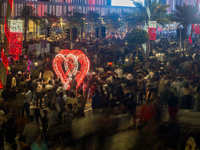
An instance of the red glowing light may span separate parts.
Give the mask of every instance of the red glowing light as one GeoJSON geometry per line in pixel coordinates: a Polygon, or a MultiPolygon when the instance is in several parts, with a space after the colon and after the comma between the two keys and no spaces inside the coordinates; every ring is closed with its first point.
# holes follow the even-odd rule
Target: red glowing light
{"type": "Polygon", "coordinates": [[[77,88],[79,87],[86,75],[89,70],[90,66],[90,62],[88,58],[82,51],[78,50],[62,50],[57,54],[52,63],[52,65],[53,69],[57,76],[59,76],[61,80],[64,85],[64,88],[69,90],[71,87],[72,75],[74,75],[77,82],[77,88]],[[62,66],[64,62],[64,67],[66,72],[64,72],[62,66]],[[78,70],[79,68],[79,63],[81,67],[80,70],[78,70]]]}
{"type": "Polygon", "coordinates": [[[9,0],[10,8],[11,8],[11,12],[12,12],[12,8],[13,0],[9,0]]]}
{"type": "Polygon", "coordinates": [[[195,25],[195,34],[198,34],[199,36],[200,32],[200,25],[195,25]]]}
{"type": "Polygon", "coordinates": [[[9,43],[9,54],[14,55],[14,59],[17,60],[19,59],[18,55],[22,55],[22,47],[23,49],[22,44],[23,36],[22,32],[10,32],[9,38],[10,36],[9,43]]]}
{"type": "Polygon", "coordinates": [[[1,81],[0,82],[0,89],[3,89],[4,88],[1,81]]]}
{"type": "Polygon", "coordinates": [[[150,39],[151,40],[156,40],[156,28],[150,28],[149,26],[148,31],[150,39]]]}
{"type": "Polygon", "coordinates": [[[8,67],[9,65],[8,60],[6,56],[3,51],[2,49],[2,51],[1,58],[3,63],[6,68],[8,74],[8,67]]]}
{"type": "Polygon", "coordinates": [[[112,62],[109,62],[108,65],[111,66],[112,66],[112,62]]]}

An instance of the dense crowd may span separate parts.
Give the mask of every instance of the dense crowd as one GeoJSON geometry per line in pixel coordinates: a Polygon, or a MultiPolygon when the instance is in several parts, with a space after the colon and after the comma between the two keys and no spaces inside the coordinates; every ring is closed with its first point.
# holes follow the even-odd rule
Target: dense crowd
{"type": "MultiPolygon", "coordinates": [[[[147,61],[144,63],[140,62],[132,70],[125,72],[122,66],[118,66],[115,68],[109,68],[97,67],[95,71],[92,69],[87,74],[81,86],[77,90],[75,77],[72,78],[71,90],[65,90],[60,80],[52,77],[47,81],[43,81],[39,76],[40,72],[36,68],[32,72],[34,76],[29,74],[29,72],[23,72],[19,71],[14,75],[10,74],[8,77],[10,84],[2,91],[0,105],[1,115],[1,128],[0,132],[1,140],[1,147],[3,147],[5,137],[5,148],[9,148],[16,149],[15,137],[19,137],[18,142],[22,149],[38,149],[38,145],[42,149],[48,149],[47,147],[55,146],[58,141],[66,148],[69,147],[77,149],[88,149],[95,146],[95,149],[114,149],[118,145],[123,144],[124,148],[139,146],[137,144],[124,144],[128,141],[135,140],[130,138],[136,134],[139,140],[144,134],[139,135],[135,132],[142,131],[153,123],[157,128],[150,127],[157,131],[159,135],[167,130],[175,130],[173,129],[163,128],[162,120],[165,114],[165,108],[168,107],[169,116],[169,122],[174,124],[177,120],[176,114],[179,108],[186,108],[186,113],[193,109],[199,110],[199,94],[200,90],[199,79],[199,65],[195,61],[185,68],[181,66],[163,66],[164,64],[158,61],[155,62],[147,61]],[[93,116],[84,117],[86,112],[84,110],[87,102],[91,101],[93,116]],[[137,118],[136,107],[142,105],[140,114],[137,118]],[[127,141],[123,141],[123,136],[127,138],[127,141]],[[31,115],[30,111],[30,107],[33,111],[31,115]],[[118,139],[122,143],[116,143],[118,139]]],[[[163,149],[166,143],[162,143],[163,149]]],[[[152,133],[143,133],[147,135],[152,133]]]]}
{"type": "MultiPolygon", "coordinates": [[[[52,55],[46,54],[44,60],[40,54],[38,60],[46,62],[41,70],[37,67],[29,71],[13,70],[8,74],[6,87],[2,90],[0,101],[0,145],[1,149],[10,149],[14,150],[19,149],[26,150],[30,149],[35,150],[42,149],[74,149],[78,150],[87,149],[93,149],[98,150],[106,149],[113,150],[120,149],[163,150],[168,148],[181,150],[186,148],[200,148],[199,140],[200,136],[196,129],[188,127],[183,130],[177,125],[178,120],[177,115],[179,109],[185,109],[186,114],[193,110],[200,111],[200,74],[199,76],[200,67],[198,53],[194,46],[194,51],[196,55],[194,58],[186,51],[176,53],[175,49],[169,50],[170,58],[164,56],[162,61],[152,58],[145,60],[135,61],[133,65],[126,66],[120,64],[115,66],[103,67],[101,60],[99,62],[91,59],[91,69],[87,74],[79,88],[73,75],[71,86],[69,90],[64,89],[62,82],[59,78],[52,76],[47,80],[42,79],[43,73],[47,70],[51,70],[52,55]],[[168,113],[169,117],[168,124],[164,123],[163,119],[168,113]],[[176,58],[172,60],[172,55],[176,58]]],[[[156,44],[154,49],[164,48],[169,49],[169,41],[166,39],[162,39],[156,44]]],[[[90,51],[90,48],[85,49],[83,46],[82,50],[86,53],[90,51]]],[[[100,50],[97,57],[104,57],[100,50]]],[[[128,53],[132,47],[130,47],[123,52],[128,53]]],[[[94,42],[91,49],[96,49],[94,42]]],[[[140,51],[138,56],[143,56],[140,51]]],[[[108,57],[112,54],[108,51],[108,57]]],[[[12,65],[17,64],[13,60],[12,65]]],[[[151,50],[150,55],[154,55],[151,50]]],[[[21,64],[23,59],[19,59],[21,64]]],[[[103,48],[104,54],[106,49],[103,48]]]]}

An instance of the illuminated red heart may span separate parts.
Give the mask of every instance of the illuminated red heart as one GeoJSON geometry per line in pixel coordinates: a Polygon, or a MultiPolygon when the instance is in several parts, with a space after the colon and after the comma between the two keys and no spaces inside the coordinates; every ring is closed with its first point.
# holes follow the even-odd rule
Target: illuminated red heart
{"type": "Polygon", "coordinates": [[[75,76],[77,83],[77,88],[79,87],[86,75],[89,70],[90,66],[90,62],[88,58],[82,51],[78,50],[63,50],[59,52],[53,60],[52,65],[53,69],[57,76],[59,76],[63,84],[64,84],[64,88],[69,90],[71,86],[72,76],[73,75],[75,76]],[[80,66],[80,71],[79,68],[79,64],[80,66]],[[65,72],[63,69],[64,66],[65,72]]]}

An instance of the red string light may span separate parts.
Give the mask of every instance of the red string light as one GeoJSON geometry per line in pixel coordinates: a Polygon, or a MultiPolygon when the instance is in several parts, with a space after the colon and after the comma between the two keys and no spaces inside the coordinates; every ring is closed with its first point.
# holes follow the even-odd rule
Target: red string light
{"type": "Polygon", "coordinates": [[[149,26],[148,31],[150,39],[151,40],[156,40],[156,28],[150,28],[149,26]]]}
{"type": "Polygon", "coordinates": [[[8,41],[9,42],[10,35],[10,31],[8,25],[7,26],[6,16],[4,19],[4,31],[8,41]]]}
{"type": "Polygon", "coordinates": [[[8,67],[9,65],[8,60],[6,56],[3,51],[2,49],[2,51],[1,58],[3,63],[6,68],[8,74],[8,67]]]}
{"type": "Polygon", "coordinates": [[[200,32],[200,25],[195,25],[195,34],[198,34],[199,36],[200,32]]]}
{"type": "Polygon", "coordinates": [[[10,5],[11,11],[12,13],[12,8],[13,0],[8,0],[8,1],[10,5]]]}
{"type": "Polygon", "coordinates": [[[72,50],[74,51],[68,50],[62,50],[56,56],[53,61],[52,64],[53,69],[57,76],[60,77],[61,80],[64,85],[64,88],[69,90],[71,87],[72,75],[74,75],[77,82],[77,88],[79,87],[86,75],[89,70],[90,66],[90,62],[88,58],[82,51],[78,50],[72,50]],[[65,73],[63,70],[63,62],[64,64],[65,73]],[[80,66],[80,70],[78,70],[79,68],[79,64],[80,66]]]}
{"type": "Polygon", "coordinates": [[[9,54],[13,55],[13,58],[16,60],[20,59],[19,58],[18,54],[19,55],[22,55],[22,44],[23,36],[22,32],[10,32],[9,38],[10,36],[9,43],[9,54]]]}
{"type": "Polygon", "coordinates": [[[0,89],[3,89],[4,88],[2,83],[0,79],[0,89]]]}

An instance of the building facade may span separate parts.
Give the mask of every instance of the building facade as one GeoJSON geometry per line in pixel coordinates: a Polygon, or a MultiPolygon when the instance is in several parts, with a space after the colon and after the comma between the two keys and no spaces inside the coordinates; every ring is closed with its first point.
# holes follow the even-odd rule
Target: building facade
{"type": "Polygon", "coordinates": [[[176,10],[175,6],[178,5],[179,5],[183,6],[184,2],[186,5],[195,5],[193,6],[197,5],[197,0],[162,0],[162,2],[168,5],[169,5],[168,11],[170,11],[168,12],[176,10]]]}
{"type": "MultiPolygon", "coordinates": [[[[131,7],[112,6],[109,4],[111,4],[110,0],[47,0],[50,2],[45,1],[31,0],[14,0],[14,16],[18,16],[18,9],[26,4],[26,5],[30,5],[34,7],[36,9],[35,12],[39,16],[41,17],[44,16],[44,13],[48,13],[49,14],[52,12],[54,12],[56,16],[61,16],[66,13],[73,10],[78,11],[82,13],[86,13],[90,10],[92,11],[96,11],[102,15],[104,15],[108,13],[113,13],[113,12],[117,13],[132,12],[133,8],[131,7]]],[[[0,8],[1,13],[1,17],[5,16],[7,5],[7,3],[4,3],[2,6],[1,10],[0,8]]]]}

